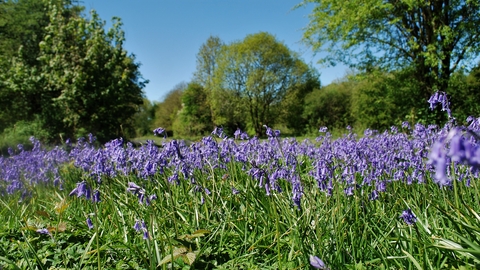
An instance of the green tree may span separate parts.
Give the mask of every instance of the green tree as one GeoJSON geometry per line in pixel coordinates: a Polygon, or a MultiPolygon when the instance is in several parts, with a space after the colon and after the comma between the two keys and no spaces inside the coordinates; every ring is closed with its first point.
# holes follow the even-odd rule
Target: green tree
{"type": "Polygon", "coordinates": [[[123,49],[124,33],[121,29],[122,24],[119,18],[113,18],[111,30],[105,31],[105,24],[93,10],[89,19],[79,16],[65,17],[65,5],[59,5],[52,1],[48,7],[49,23],[45,30],[45,35],[39,45],[38,65],[29,65],[26,54],[21,46],[18,56],[11,61],[11,68],[4,76],[5,85],[10,94],[21,96],[22,103],[15,105],[24,108],[26,115],[39,115],[44,127],[48,127],[50,139],[55,140],[61,135],[68,137],[80,136],[90,132],[96,135],[101,142],[117,137],[134,135],[133,121],[132,117],[143,102],[143,88],[146,82],[142,78],[134,56],[129,54],[123,49]]]}
{"type": "Polygon", "coordinates": [[[173,124],[178,116],[179,112],[182,108],[182,97],[183,93],[187,87],[187,83],[181,82],[175,86],[167,94],[162,102],[156,104],[154,127],[160,127],[164,128],[169,135],[173,135],[173,124]]]}
{"type": "Polygon", "coordinates": [[[195,81],[188,84],[182,95],[182,108],[179,113],[179,115],[173,126],[174,135],[186,136],[205,135],[211,132],[214,128],[212,122],[210,112],[210,108],[208,100],[208,94],[203,86],[195,81]]]}
{"type": "Polygon", "coordinates": [[[463,65],[469,65],[470,61],[478,56],[480,51],[480,35],[478,29],[480,22],[480,2],[475,0],[352,0],[347,2],[336,0],[306,0],[300,5],[314,4],[313,12],[310,16],[310,22],[304,33],[304,40],[313,47],[314,51],[325,51],[330,54],[323,60],[327,63],[343,62],[367,71],[372,67],[380,67],[389,70],[410,67],[414,69],[413,76],[421,85],[420,90],[424,99],[428,99],[431,93],[436,90],[447,91],[450,75],[463,65]]]}
{"type": "Polygon", "coordinates": [[[215,72],[218,66],[218,58],[221,53],[222,49],[225,45],[219,37],[215,36],[210,36],[204,44],[202,44],[196,57],[197,59],[197,64],[196,71],[194,74],[194,80],[202,86],[208,88],[211,86],[211,81],[215,72]]]}
{"type": "Polygon", "coordinates": [[[351,109],[352,97],[356,84],[354,81],[348,80],[334,82],[321,88],[318,88],[308,94],[305,98],[305,104],[302,117],[308,121],[309,132],[316,133],[319,127],[324,126],[328,127],[330,130],[335,129],[343,129],[349,125],[353,125],[354,120],[351,115],[351,109]]]}
{"type": "MultiPolygon", "coordinates": [[[[11,70],[15,68],[12,59],[18,56],[19,49],[21,48],[22,54],[22,62],[29,66],[39,66],[39,59],[40,49],[39,44],[43,39],[46,33],[46,28],[49,24],[50,20],[48,12],[48,1],[28,0],[8,0],[6,1],[0,1],[0,79],[0,108],[0,132],[8,127],[12,127],[17,121],[33,121],[37,122],[38,117],[31,113],[30,107],[32,100],[28,100],[24,93],[14,92],[9,88],[5,78],[2,78],[2,74],[11,74],[11,70]]],[[[62,15],[66,19],[80,15],[83,10],[81,6],[73,5],[74,1],[66,0],[57,0],[54,2],[64,7],[62,15]]]]}
{"type": "Polygon", "coordinates": [[[303,114],[309,98],[310,94],[321,87],[319,79],[319,75],[312,67],[310,72],[306,74],[305,83],[297,85],[288,91],[281,103],[281,113],[279,122],[289,129],[290,133],[293,135],[298,135],[305,134],[311,121],[312,120],[308,114],[303,114]]]}
{"type": "Polygon", "coordinates": [[[147,98],[143,98],[143,104],[139,108],[139,109],[135,114],[133,118],[134,122],[134,126],[136,133],[134,134],[138,137],[141,136],[152,135],[153,128],[157,128],[153,125],[155,118],[155,112],[157,108],[157,104],[153,103],[149,100],[147,98]]]}
{"type": "Polygon", "coordinates": [[[465,123],[466,118],[469,116],[480,117],[480,97],[478,94],[480,90],[480,65],[477,65],[468,75],[463,72],[457,72],[453,75],[453,79],[451,80],[449,93],[451,93],[450,97],[450,106],[452,110],[452,115],[456,118],[459,123],[465,123]]]}
{"type": "Polygon", "coordinates": [[[269,33],[261,32],[256,34],[248,35],[243,41],[231,43],[222,52],[218,60],[218,65],[214,77],[214,87],[212,103],[214,123],[218,125],[226,125],[228,129],[234,129],[246,121],[257,136],[263,134],[263,125],[273,126],[278,121],[281,110],[281,104],[288,92],[305,83],[309,77],[310,68],[282,43],[269,33]]]}

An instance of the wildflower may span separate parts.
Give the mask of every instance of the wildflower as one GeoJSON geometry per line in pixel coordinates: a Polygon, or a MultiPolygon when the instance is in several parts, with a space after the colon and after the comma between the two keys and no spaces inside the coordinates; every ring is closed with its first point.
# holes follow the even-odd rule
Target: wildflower
{"type": "Polygon", "coordinates": [[[241,192],[238,190],[234,187],[232,187],[232,194],[235,195],[239,194],[241,192]]]}
{"type": "Polygon", "coordinates": [[[140,222],[138,219],[133,227],[138,233],[140,230],[142,230],[142,223],[144,222],[140,222]]]}
{"type": "Polygon", "coordinates": [[[94,226],[90,218],[87,218],[86,221],[87,225],[89,229],[93,229],[94,226]]]}
{"type": "Polygon", "coordinates": [[[128,182],[128,186],[127,191],[129,191],[133,193],[133,194],[144,193],[143,189],[139,186],[133,182],[128,182]]]}
{"type": "Polygon", "coordinates": [[[81,181],[83,182],[77,183],[76,188],[75,188],[70,192],[69,196],[72,196],[76,194],[78,198],[84,196],[85,196],[86,199],[90,199],[91,197],[91,193],[90,188],[88,188],[87,184],[85,181],[81,181]]]}
{"type": "Polygon", "coordinates": [[[48,234],[49,236],[50,232],[49,233],[48,229],[44,228],[42,229],[37,229],[36,232],[40,234],[48,234]]]}
{"type": "Polygon", "coordinates": [[[144,240],[148,240],[149,239],[149,235],[146,224],[145,223],[143,220],[137,220],[134,226],[132,227],[138,232],[143,231],[143,238],[144,240]]]}
{"type": "Polygon", "coordinates": [[[442,107],[442,111],[446,111],[448,115],[449,118],[452,118],[451,113],[451,111],[449,107],[450,104],[447,98],[447,97],[446,93],[442,92],[436,92],[436,93],[432,95],[428,101],[430,104],[430,109],[433,110],[436,106],[437,104],[441,103],[442,107]]]}
{"type": "Polygon", "coordinates": [[[160,136],[162,134],[166,135],[165,134],[165,129],[160,127],[158,128],[153,130],[154,135],[156,136],[160,136]]]}
{"type": "Polygon", "coordinates": [[[344,192],[346,196],[350,196],[354,195],[354,186],[348,186],[344,191],[344,192]]]}
{"type": "Polygon", "coordinates": [[[96,203],[101,201],[100,197],[100,193],[97,189],[94,193],[93,198],[92,196],[92,200],[95,204],[96,203]]]}
{"type": "Polygon", "coordinates": [[[379,196],[377,191],[376,190],[372,190],[374,191],[369,195],[369,200],[373,201],[378,199],[379,196]]]}
{"type": "Polygon", "coordinates": [[[406,223],[409,225],[413,225],[416,221],[417,220],[415,215],[413,213],[411,209],[408,209],[403,211],[401,216],[400,216],[404,221],[406,223]]]}
{"type": "Polygon", "coordinates": [[[316,256],[312,255],[311,254],[309,259],[311,266],[312,266],[317,269],[321,269],[326,270],[330,268],[327,268],[325,264],[321,259],[316,256]]]}
{"type": "Polygon", "coordinates": [[[263,127],[267,128],[266,129],[266,135],[269,137],[279,137],[280,135],[280,131],[278,130],[273,130],[269,127],[265,125],[263,127]]]}

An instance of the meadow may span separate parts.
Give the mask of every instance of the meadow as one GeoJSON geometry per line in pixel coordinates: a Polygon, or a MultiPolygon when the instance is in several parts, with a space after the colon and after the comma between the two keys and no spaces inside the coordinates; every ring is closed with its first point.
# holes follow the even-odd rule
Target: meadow
{"type": "MultiPolygon", "coordinates": [[[[119,138],[98,146],[93,136],[52,148],[45,147],[32,137],[33,149],[25,150],[21,144],[0,160],[0,269],[348,269],[476,269],[480,267],[480,205],[478,175],[480,149],[477,145],[480,119],[470,118],[468,127],[456,127],[451,120],[445,127],[404,124],[382,132],[367,129],[361,139],[350,129],[341,137],[334,139],[326,128],[321,128],[317,139],[298,141],[294,138],[281,138],[279,131],[267,128],[267,139],[249,138],[247,134],[239,130],[230,138],[218,127],[211,135],[188,145],[179,140],[163,139],[159,147],[151,141],[137,148],[119,138]]],[[[162,129],[156,129],[155,134],[162,137],[162,129]]]]}

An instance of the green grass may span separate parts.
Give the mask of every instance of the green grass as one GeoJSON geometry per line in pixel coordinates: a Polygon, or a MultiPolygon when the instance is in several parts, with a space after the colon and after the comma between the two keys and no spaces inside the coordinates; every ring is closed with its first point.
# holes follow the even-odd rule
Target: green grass
{"type": "Polygon", "coordinates": [[[169,184],[167,180],[169,173],[159,174],[151,181],[143,181],[133,176],[104,179],[101,188],[101,202],[96,204],[81,198],[67,196],[78,181],[86,180],[94,187],[95,183],[70,164],[62,169],[66,189],[60,190],[53,187],[32,187],[33,196],[28,200],[18,204],[20,196],[0,196],[0,268],[7,269],[249,269],[309,269],[308,257],[311,253],[322,259],[330,269],[475,269],[480,267],[480,216],[478,186],[466,187],[458,182],[453,190],[441,189],[433,183],[408,185],[400,182],[393,182],[377,201],[368,201],[368,189],[356,190],[354,196],[346,197],[340,184],[336,183],[331,197],[317,189],[314,180],[306,174],[308,165],[299,171],[304,189],[301,211],[292,205],[290,184],[281,181],[283,192],[266,195],[264,189],[258,188],[257,183],[245,174],[240,166],[232,165],[228,168],[228,175],[214,169],[207,175],[199,173],[195,177],[200,185],[209,188],[212,194],[197,193],[188,181],[180,181],[179,185],[169,184]],[[125,191],[129,180],[144,186],[148,195],[156,194],[158,198],[150,206],[140,205],[136,196],[125,191]],[[413,226],[407,225],[398,217],[406,208],[411,208],[419,220],[413,226]],[[144,220],[149,232],[149,239],[144,240],[141,233],[132,229],[137,220],[144,220]],[[49,228],[51,235],[37,234],[36,229],[49,228]],[[94,229],[89,229],[85,221],[88,216],[94,222],[94,229]],[[231,193],[232,186],[241,191],[236,196],[231,193]]]}

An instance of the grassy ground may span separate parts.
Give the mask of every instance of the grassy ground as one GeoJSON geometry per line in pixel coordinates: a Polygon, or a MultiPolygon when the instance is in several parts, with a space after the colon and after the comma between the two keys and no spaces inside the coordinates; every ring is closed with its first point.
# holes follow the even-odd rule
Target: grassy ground
{"type": "MultiPolygon", "coordinates": [[[[297,206],[293,200],[296,193],[292,180],[278,179],[278,189],[272,189],[268,195],[264,186],[259,186],[258,180],[247,173],[245,163],[226,160],[219,154],[223,168],[212,166],[193,170],[188,180],[181,176],[176,181],[174,167],[166,167],[146,180],[134,174],[113,177],[103,176],[100,184],[94,176],[71,163],[62,165],[60,171],[64,189],[49,184],[26,187],[30,195],[26,197],[19,193],[0,195],[0,266],[4,269],[308,269],[310,254],[321,258],[329,269],[475,269],[479,267],[480,249],[480,203],[477,179],[470,175],[471,183],[468,188],[464,181],[454,181],[454,186],[441,188],[426,174],[425,183],[398,181],[391,181],[374,201],[371,197],[376,185],[363,185],[353,189],[348,197],[344,191],[352,185],[338,181],[333,184],[329,194],[318,188],[318,183],[309,172],[315,169],[316,160],[302,154],[295,157],[298,165],[292,173],[301,184],[303,197],[297,206]],[[85,194],[68,195],[82,181],[92,188],[92,197],[87,200],[85,194]],[[400,217],[407,208],[416,216],[416,221],[409,225],[400,217]],[[101,199],[98,203],[91,200],[97,189],[101,199]]],[[[343,172],[339,164],[333,172],[337,180],[343,172]]],[[[280,167],[289,164],[284,155],[279,161],[280,167]]],[[[362,175],[355,174],[356,183],[362,183],[362,175]]]]}

